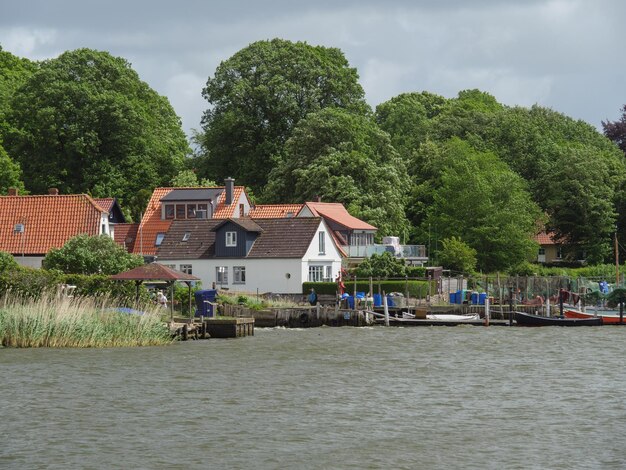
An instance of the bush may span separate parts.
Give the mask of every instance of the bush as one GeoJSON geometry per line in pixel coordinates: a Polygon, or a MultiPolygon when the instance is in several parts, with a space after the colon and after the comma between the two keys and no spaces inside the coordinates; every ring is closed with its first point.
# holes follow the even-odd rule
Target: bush
{"type": "Polygon", "coordinates": [[[2,273],[9,270],[18,268],[19,265],[11,254],[0,250],[0,273],[2,273]]]}
{"type": "MultiPolygon", "coordinates": [[[[424,298],[429,294],[428,281],[405,280],[389,281],[391,280],[381,281],[374,280],[373,283],[373,290],[372,294],[384,291],[386,293],[399,292],[404,294],[408,285],[409,296],[415,298],[424,298]]],[[[303,285],[303,294],[307,294],[312,287],[318,294],[329,295],[337,295],[337,283],[331,282],[305,282],[303,285]]],[[[370,288],[370,281],[357,281],[356,286],[357,292],[369,292],[370,288]]],[[[346,282],[346,292],[351,295],[354,293],[354,282],[346,282]]],[[[433,292],[437,283],[433,281],[433,292]]]]}

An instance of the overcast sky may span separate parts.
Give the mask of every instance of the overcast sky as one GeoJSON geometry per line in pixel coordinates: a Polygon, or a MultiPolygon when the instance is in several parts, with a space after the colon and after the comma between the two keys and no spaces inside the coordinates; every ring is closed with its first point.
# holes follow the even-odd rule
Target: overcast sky
{"type": "Polygon", "coordinates": [[[276,37],[341,48],[351,65],[357,68],[368,102],[374,106],[400,93],[425,90],[451,98],[464,89],[477,88],[490,93],[505,105],[543,105],[600,128],[602,120],[616,120],[626,100],[626,62],[624,58],[626,2],[619,0],[428,0],[401,1],[347,0],[302,2],[295,0],[256,1],[158,0],[0,0],[0,43],[5,51],[34,60],[56,57],[64,51],[85,47],[106,51],[129,60],[142,79],[160,94],[167,96],[183,122],[185,132],[200,128],[200,117],[209,104],[201,96],[202,88],[219,63],[254,41],[276,37]]]}

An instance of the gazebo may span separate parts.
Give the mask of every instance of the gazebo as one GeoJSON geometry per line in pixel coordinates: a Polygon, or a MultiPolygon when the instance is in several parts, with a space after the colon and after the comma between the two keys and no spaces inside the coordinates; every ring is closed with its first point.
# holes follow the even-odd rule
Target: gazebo
{"type": "Polygon", "coordinates": [[[111,280],[128,281],[135,280],[136,288],[136,301],[139,301],[139,288],[142,283],[148,281],[165,281],[171,293],[170,310],[171,318],[173,318],[174,299],[173,296],[173,284],[178,281],[187,283],[189,291],[189,302],[190,312],[192,307],[191,292],[191,282],[200,280],[199,278],[165,266],[154,262],[152,263],[143,265],[125,272],[110,276],[111,280]]]}

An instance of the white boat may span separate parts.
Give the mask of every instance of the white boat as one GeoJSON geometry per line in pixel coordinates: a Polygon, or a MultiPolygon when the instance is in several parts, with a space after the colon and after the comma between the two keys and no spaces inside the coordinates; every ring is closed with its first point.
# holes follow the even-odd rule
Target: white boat
{"type": "Polygon", "coordinates": [[[469,315],[447,314],[427,314],[425,318],[429,320],[444,321],[451,321],[455,322],[462,321],[480,321],[480,315],[478,314],[469,315]]]}

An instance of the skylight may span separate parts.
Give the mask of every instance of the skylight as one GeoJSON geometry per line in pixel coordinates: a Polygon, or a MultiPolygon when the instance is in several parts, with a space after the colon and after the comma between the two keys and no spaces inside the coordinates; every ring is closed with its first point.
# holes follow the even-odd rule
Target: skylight
{"type": "Polygon", "coordinates": [[[189,240],[191,235],[191,232],[185,232],[183,236],[182,241],[185,242],[189,240]]]}

